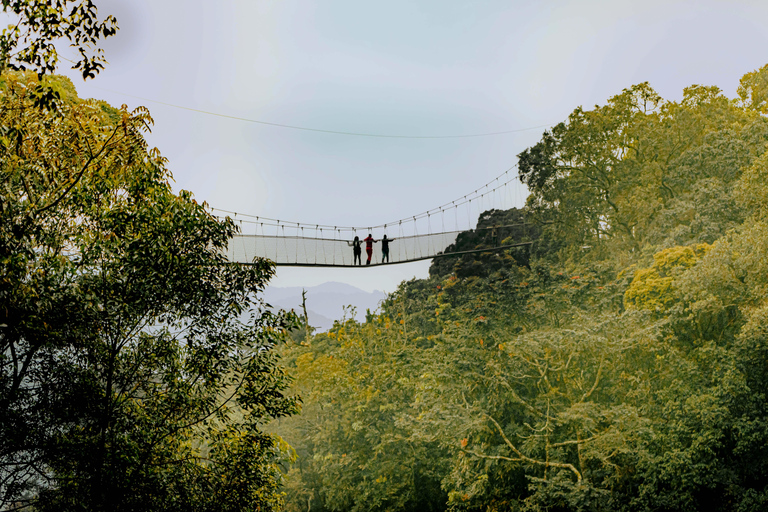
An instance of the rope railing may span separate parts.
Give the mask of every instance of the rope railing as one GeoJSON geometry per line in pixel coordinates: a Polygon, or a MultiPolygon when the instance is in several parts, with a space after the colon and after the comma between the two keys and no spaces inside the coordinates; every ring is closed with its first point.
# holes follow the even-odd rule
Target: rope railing
{"type": "MultiPolygon", "coordinates": [[[[401,263],[470,252],[493,251],[530,243],[529,241],[519,241],[513,244],[501,245],[501,241],[516,228],[522,228],[525,236],[527,224],[517,223],[475,229],[469,232],[460,230],[424,234],[402,235],[388,239],[388,259],[384,256],[382,240],[378,238],[371,246],[370,265],[365,242],[362,241],[361,266],[401,263]],[[474,233],[478,240],[478,248],[468,251],[446,251],[458,238],[463,233],[474,233]]],[[[355,266],[353,249],[348,239],[323,238],[307,236],[259,235],[241,235],[235,236],[227,251],[227,256],[230,261],[241,263],[249,263],[259,257],[267,257],[278,265],[305,266],[355,266]]]]}
{"type": "MultiPolygon", "coordinates": [[[[370,261],[370,265],[405,262],[444,256],[448,247],[455,243],[461,232],[485,229],[503,230],[513,228],[521,224],[487,226],[495,211],[510,209],[514,203],[512,186],[519,178],[509,176],[514,166],[489,182],[462,197],[412,216],[373,226],[343,226],[314,223],[303,223],[239,213],[212,207],[212,215],[223,214],[239,223],[242,232],[235,236],[228,248],[227,255],[231,262],[248,263],[257,258],[269,258],[278,265],[325,266],[353,266],[355,262],[352,244],[355,237],[361,241],[363,267],[370,261]],[[473,219],[486,224],[484,228],[478,229],[473,219]],[[388,240],[388,254],[383,253],[384,239],[388,240]],[[364,240],[370,234],[376,242],[367,244],[364,240]],[[466,211],[466,224],[462,223],[464,216],[459,210],[466,211]],[[252,233],[246,233],[246,226],[252,226],[252,233]],[[368,255],[368,244],[371,250],[368,255]]],[[[494,234],[492,243],[481,250],[495,250],[503,247],[498,242],[504,238],[494,234]]],[[[516,206],[522,206],[522,201],[517,201],[516,206]]]]}

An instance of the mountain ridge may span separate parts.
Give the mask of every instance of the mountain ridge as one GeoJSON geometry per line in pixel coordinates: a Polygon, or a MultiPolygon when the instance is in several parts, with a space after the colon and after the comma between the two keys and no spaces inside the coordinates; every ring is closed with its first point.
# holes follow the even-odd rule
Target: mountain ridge
{"type": "Polygon", "coordinates": [[[332,281],[309,287],[267,287],[264,292],[264,298],[267,303],[280,309],[291,310],[301,313],[302,291],[306,291],[307,309],[310,325],[320,331],[324,331],[332,327],[334,321],[343,318],[345,306],[352,306],[356,309],[355,318],[360,321],[364,321],[366,309],[375,310],[387,296],[385,292],[377,290],[368,292],[348,284],[332,281]]]}

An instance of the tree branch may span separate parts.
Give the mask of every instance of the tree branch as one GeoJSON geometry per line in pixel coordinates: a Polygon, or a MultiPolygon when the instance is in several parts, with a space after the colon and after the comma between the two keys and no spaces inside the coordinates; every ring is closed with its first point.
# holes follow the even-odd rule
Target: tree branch
{"type": "Polygon", "coordinates": [[[90,156],[85,164],[79,172],[76,177],[64,191],[52,202],[33,213],[38,214],[42,213],[56,206],[75,186],[81,179],[85,172],[96,159],[100,157],[103,152],[108,148],[110,141],[114,138],[118,131],[119,127],[117,125],[112,133],[96,154],[89,150],[90,156]]]}
{"type": "MultiPolygon", "coordinates": [[[[484,414],[496,427],[505,443],[517,456],[520,461],[536,465],[541,465],[547,467],[553,467],[563,469],[567,469],[574,473],[579,484],[582,480],[582,475],[574,465],[567,463],[560,463],[545,461],[541,461],[528,457],[518,450],[516,446],[508,439],[499,423],[494,418],[487,414],[484,414]]],[[[516,459],[508,458],[503,460],[513,461],[516,459]]],[[[489,456],[487,457],[491,458],[494,456],[489,456]]]]}

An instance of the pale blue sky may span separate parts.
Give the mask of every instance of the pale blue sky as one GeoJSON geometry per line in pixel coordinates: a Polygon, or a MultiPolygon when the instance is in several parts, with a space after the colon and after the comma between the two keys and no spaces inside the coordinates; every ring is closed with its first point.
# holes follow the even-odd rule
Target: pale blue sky
{"type": "MultiPolygon", "coordinates": [[[[122,30],[104,45],[110,64],[98,78],[87,83],[74,79],[81,96],[103,98],[113,104],[148,105],[156,122],[150,141],[168,158],[178,186],[217,207],[274,218],[333,225],[371,225],[413,215],[460,196],[489,181],[515,163],[517,154],[540,139],[542,129],[483,138],[438,140],[377,139],[295,131],[189,112],[126,96],[121,93],[239,117],[332,130],[411,135],[469,134],[519,129],[562,121],[577,105],[593,106],[637,82],[649,81],[665,99],[678,99],[684,87],[695,83],[719,86],[732,98],[741,75],[768,63],[768,2],[684,1],[386,1],[308,1],[96,0],[101,14],[115,13],[122,30]]],[[[333,279],[368,289],[392,291],[402,279],[426,276],[427,262],[373,269],[345,270],[279,268],[276,285],[310,286],[333,279]]]]}

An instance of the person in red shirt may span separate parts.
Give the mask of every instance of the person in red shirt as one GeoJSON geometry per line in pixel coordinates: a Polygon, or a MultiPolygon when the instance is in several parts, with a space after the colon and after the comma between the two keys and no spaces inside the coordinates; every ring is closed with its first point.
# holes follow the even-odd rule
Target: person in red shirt
{"type": "Polygon", "coordinates": [[[366,244],[367,261],[366,265],[370,265],[372,256],[373,248],[373,243],[379,242],[372,237],[372,234],[369,233],[368,237],[363,240],[366,244]]]}

